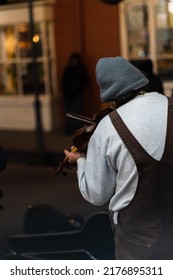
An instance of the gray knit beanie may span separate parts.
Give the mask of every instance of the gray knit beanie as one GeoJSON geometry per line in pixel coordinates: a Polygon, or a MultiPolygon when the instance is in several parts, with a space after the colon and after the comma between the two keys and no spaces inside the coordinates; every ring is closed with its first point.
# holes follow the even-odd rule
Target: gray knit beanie
{"type": "Polygon", "coordinates": [[[105,102],[114,100],[116,101],[127,93],[138,89],[148,84],[149,80],[142,74],[140,70],[139,70],[129,62],[125,59],[121,57],[117,57],[113,58],[111,57],[107,57],[109,58],[102,58],[97,62],[96,69],[96,79],[98,84],[100,88],[100,97],[102,102],[105,102]]]}

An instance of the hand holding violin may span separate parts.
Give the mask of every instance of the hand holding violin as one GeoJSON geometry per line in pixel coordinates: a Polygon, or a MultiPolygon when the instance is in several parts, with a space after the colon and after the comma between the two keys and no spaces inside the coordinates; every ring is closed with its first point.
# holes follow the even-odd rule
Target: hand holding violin
{"type": "Polygon", "coordinates": [[[68,162],[71,164],[75,164],[80,157],[85,157],[84,153],[81,153],[77,151],[76,147],[72,146],[71,149],[71,151],[65,150],[64,149],[64,153],[68,159],[68,162]]]}
{"type": "Polygon", "coordinates": [[[54,171],[54,175],[57,175],[61,173],[65,175],[67,173],[62,171],[68,162],[71,164],[76,163],[79,158],[81,157],[85,157],[86,152],[87,154],[87,149],[89,140],[101,119],[112,111],[114,108],[109,107],[107,108],[102,109],[104,110],[99,111],[93,119],[90,119],[86,117],[74,114],[75,113],[68,113],[67,116],[75,118],[84,122],[85,123],[89,123],[89,125],[85,125],[77,130],[73,139],[73,145],[75,146],[72,146],[71,151],[65,150],[64,151],[65,157],[63,161],[60,164],[54,171]]]}

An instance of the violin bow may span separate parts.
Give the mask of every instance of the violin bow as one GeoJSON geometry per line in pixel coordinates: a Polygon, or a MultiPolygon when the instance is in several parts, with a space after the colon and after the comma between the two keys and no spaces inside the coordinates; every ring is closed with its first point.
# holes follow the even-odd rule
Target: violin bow
{"type": "Polygon", "coordinates": [[[72,118],[85,122],[90,124],[94,124],[95,123],[92,119],[85,116],[84,116],[77,114],[69,112],[65,115],[67,116],[71,118],[72,118]]]}

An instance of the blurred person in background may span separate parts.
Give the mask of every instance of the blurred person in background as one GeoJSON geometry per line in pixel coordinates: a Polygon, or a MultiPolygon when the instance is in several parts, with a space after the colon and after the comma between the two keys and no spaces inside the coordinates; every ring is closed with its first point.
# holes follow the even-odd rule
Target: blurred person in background
{"type": "Polygon", "coordinates": [[[140,70],[141,70],[144,75],[148,78],[150,85],[150,90],[153,91],[157,91],[159,93],[164,94],[163,82],[159,75],[155,73],[154,73],[152,60],[151,59],[148,59],[144,60],[137,60],[129,61],[140,70]]]}
{"type": "MultiPolygon", "coordinates": [[[[76,114],[81,114],[82,110],[82,101],[85,88],[87,84],[88,78],[86,68],[82,61],[82,59],[79,53],[74,52],[70,56],[68,61],[68,65],[65,67],[62,79],[62,88],[64,100],[64,105],[65,109],[65,113],[72,112],[76,114]]],[[[65,132],[67,134],[75,133],[74,132],[78,127],[79,129],[79,122],[73,119],[67,118],[66,117],[65,132]]]]}

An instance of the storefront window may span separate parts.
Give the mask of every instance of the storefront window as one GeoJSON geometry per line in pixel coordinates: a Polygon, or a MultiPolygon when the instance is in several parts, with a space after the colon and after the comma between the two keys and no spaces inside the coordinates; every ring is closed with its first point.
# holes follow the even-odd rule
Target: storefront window
{"type": "Polygon", "coordinates": [[[157,0],[155,6],[156,28],[156,42],[157,58],[158,72],[163,79],[168,81],[173,79],[173,0],[165,1],[167,0],[157,0]]]}
{"type": "Polygon", "coordinates": [[[131,59],[137,59],[139,58],[148,56],[149,52],[149,41],[148,20],[148,16],[147,5],[144,3],[128,3],[125,7],[125,14],[127,30],[128,50],[128,57],[131,59]]]}
{"type": "Polygon", "coordinates": [[[0,69],[1,73],[0,82],[0,88],[1,90],[0,95],[23,95],[34,94],[34,92],[41,94],[45,94],[45,92],[52,92],[51,87],[51,79],[50,74],[51,68],[51,48],[50,44],[52,44],[49,33],[49,24],[47,23],[39,22],[34,24],[34,34],[31,39],[30,25],[27,23],[17,23],[13,26],[14,25],[2,26],[0,29],[0,69]],[[50,77],[49,79],[45,77],[50,77]]]}
{"type": "Polygon", "coordinates": [[[16,95],[17,93],[16,75],[17,74],[16,69],[16,65],[14,64],[3,64],[5,65],[0,65],[0,95],[6,94],[7,95],[16,95]]]}

